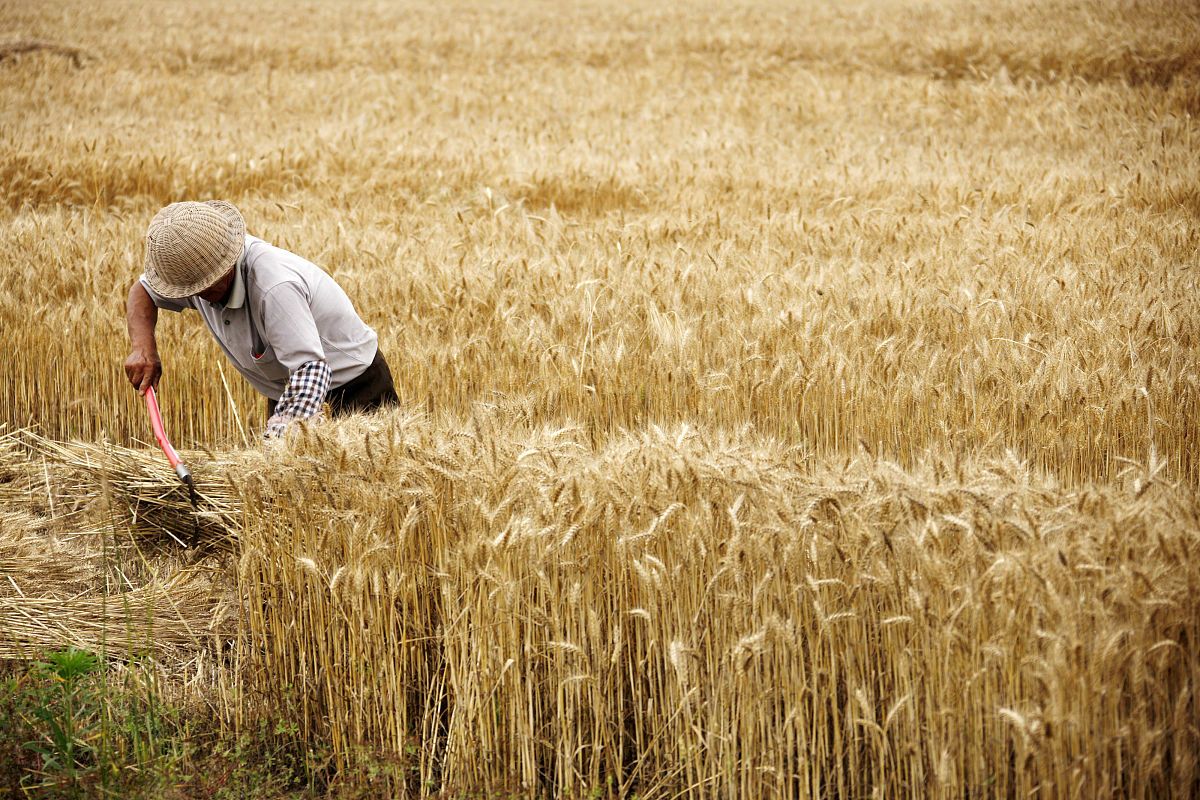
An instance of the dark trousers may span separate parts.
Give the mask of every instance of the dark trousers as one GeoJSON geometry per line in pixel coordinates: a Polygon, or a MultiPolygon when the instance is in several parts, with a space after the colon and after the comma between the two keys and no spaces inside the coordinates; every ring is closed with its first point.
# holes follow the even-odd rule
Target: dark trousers
{"type": "MultiPolygon", "coordinates": [[[[361,411],[368,411],[398,404],[399,400],[395,390],[391,373],[381,350],[377,350],[374,360],[365,371],[344,385],[330,390],[326,393],[325,402],[330,405],[333,416],[341,416],[361,411]]],[[[268,398],[267,403],[267,417],[273,415],[277,402],[268,398]]]]}

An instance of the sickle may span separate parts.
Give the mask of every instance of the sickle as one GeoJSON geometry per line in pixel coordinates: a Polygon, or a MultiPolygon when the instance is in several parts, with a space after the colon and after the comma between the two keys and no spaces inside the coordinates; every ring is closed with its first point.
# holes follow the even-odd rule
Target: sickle
{"type": "Polygon", "coordinates": [[[193,478],[190,471],[170,442],[166,434],[156,396],[155,390],[152,386],[147,388],[144,396],[154,435],[159,446],[180,479],[188,487],[189,499],[195,512],[193,517],[194,531],[192,546],[196,546],[199,538],[198,505],[198,498],[193,478]]]}

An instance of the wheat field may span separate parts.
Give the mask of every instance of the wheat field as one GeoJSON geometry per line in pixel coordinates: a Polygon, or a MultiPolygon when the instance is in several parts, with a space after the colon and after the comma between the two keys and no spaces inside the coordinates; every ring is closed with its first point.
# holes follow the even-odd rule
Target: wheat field
{"type": "Polygon", "coordinates": [[[1200,275],[1200,8],[1188,0],[746,2],[306,2],[164,2],[0,1],[0,323],[9,351],[0,366],[0,659],[66,644],[151,656],[180,698],[234,731],[268,713],[321,792],[420,797],[1190,797],[1200,793],[1200,275]],[[145,225],[164,203],[213,197],[238,204],[252,233],[305,256],[333,274],[380,336],[403,404],[399,411],[306,426],[278,447],[259,444],[264,409],[194,317],[161,315],[166,427],[192,464],[202,493],[198,516],[150,440],[145,412],[125,381],[124,295],[140,271],[145,225]]]}

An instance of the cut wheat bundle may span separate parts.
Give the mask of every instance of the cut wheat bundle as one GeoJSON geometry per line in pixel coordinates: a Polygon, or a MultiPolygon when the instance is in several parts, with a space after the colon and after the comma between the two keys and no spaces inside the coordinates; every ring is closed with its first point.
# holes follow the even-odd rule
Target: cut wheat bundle
{"type": "Polygon", "coordinates": [[[98,523],[118,524],[132,533],[163,535],[186,548],[199,545],[228,549],[238,524],[240,509],[235,490],[226,476],[230,467],[244,457],[238,450],[218,455],[190,454],[190,460],[196,464],[197,511],[193,508],[186,489],[156,451],[82,442],[58,442],[31,431],[21,431],[18,438],[30,455],[24,465],[26,485],[44,483],[47,491],[65,503],[78,498],[90,498],[86,518],[98,523]]]}
{"type": "Polygon", "coordinates": [[[99,552],[94,540],[70,539],[50,530],[52,521],[23,511],[0,510],[0,597],[14,596],[65,597],[76,596],[94,586],[99,572],[99,552]]]}
{"type": "Polygon", "coordinates": [[[19,659],[34,657],[48,649],[72,646],[120,658],[150,655],[161,661],[190,659],[197,649],[216,644],[233,627],[230,607],[223,597],[224,591],[202,571],[183,571],[125,592],[97,592],[70,598],[14,596],[0,597],[0,658],[19,659]]]}

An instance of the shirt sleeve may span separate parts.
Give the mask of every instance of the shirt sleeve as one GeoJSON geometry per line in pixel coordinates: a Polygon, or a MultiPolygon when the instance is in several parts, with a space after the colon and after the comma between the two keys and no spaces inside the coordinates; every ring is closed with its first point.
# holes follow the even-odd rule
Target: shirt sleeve
{"type": "Polygon", "coordinates": [[[276,405],[274,412],[267,422],[264,438],[269,439],[279,436],[285,432],[289,424],[294,421],[319,416],[324,398],[332,380],[332,372],[325,360],[307,362],[292,373],[289,382],[276,405]]]}
{"type": "Polygon", "coordinates": [[[285,281],[274,286],[266,292],[260,302],[264,338],[272,346],[277,361],[292,373],[298,371],[302,366],[315,361],[325,362],[326,358],[304,285],[295,281],[285,281]]]}
{"type": "Polygon", "coordinates": [[[141,284],[157,308],[175,312],[179,312],[192,307],[191,298],[167,298],[162,296],[152,289],[143,273],[139,280],[141,284]]]}

